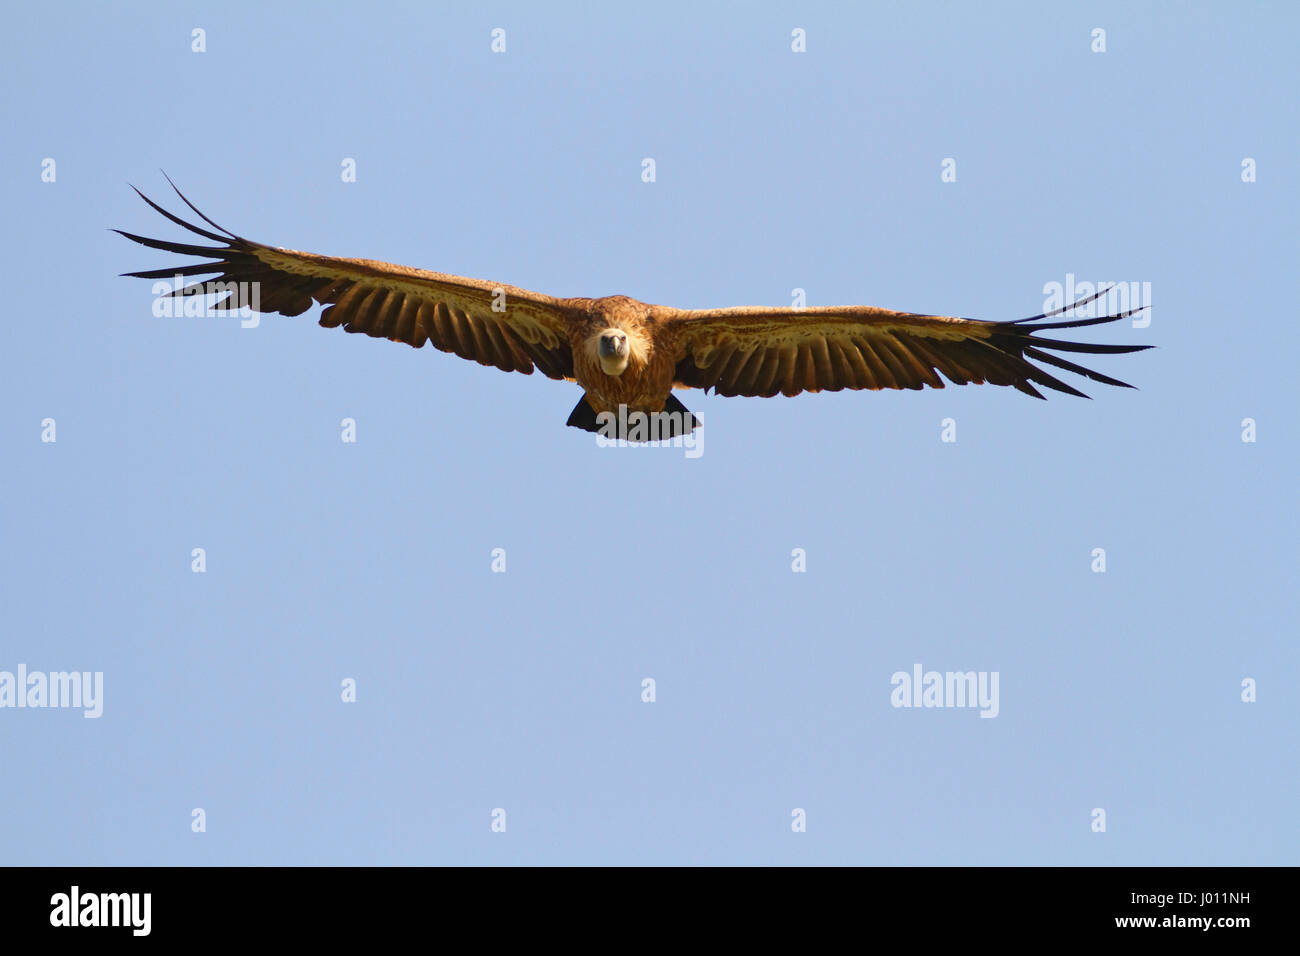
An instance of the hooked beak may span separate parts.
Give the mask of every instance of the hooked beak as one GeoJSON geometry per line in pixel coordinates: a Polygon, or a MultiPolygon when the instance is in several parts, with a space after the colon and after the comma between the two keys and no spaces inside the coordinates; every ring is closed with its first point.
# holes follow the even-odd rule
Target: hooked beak
{"type": "Polygon", "coordinates": [[[621,331],[611,330],[601,334],[598,345],[598,354],[601,359],[614,359],[625,358],[628,353],[628,342],[626,334],[621,331]]]}

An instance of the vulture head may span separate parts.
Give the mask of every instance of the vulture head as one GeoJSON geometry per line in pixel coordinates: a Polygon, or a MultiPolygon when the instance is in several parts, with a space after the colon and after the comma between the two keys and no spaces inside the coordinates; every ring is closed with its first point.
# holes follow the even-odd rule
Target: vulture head
{"type": "Polygon", "coordinates": [[[597,344],[597,353],[602,370],[605,374],[615,377],[619,376],[627,369],[630,352],[628,336],[623,330],[611,327],[599,333],[597,344]]]}

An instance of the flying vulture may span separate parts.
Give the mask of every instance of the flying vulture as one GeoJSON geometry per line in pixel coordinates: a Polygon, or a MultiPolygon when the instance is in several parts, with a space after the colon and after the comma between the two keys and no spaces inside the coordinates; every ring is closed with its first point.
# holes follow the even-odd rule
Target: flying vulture
{"type": "Polygon", "coordinates": [[[944,377],[955,384],[1009,385],[1035,398],[1044,398],[1035,385],[1082,397],[1088,397],[1030,360],[1110,385],[1133,386],[1060,357],[1055,352],[1102,354],[1135,352],[1152,346],[1088,344],[1035,335],[1042,330],[1075,328],[1123,319],[1140,309],[1098,318],[1042,322],[1100,297],[1106,290],[1057,310],[1017,321],[990,321],[902,312],[867,306],[788,308],[745,307],[689,310],[653,305],[620,295],[597,298],[558,298],[507,285],[363,259],[331,257],[270,246],[242,238],[214,223],[176,189],[182,201],[216,233],[186,221],[136,191],[143,200],[169,220],[217,245],[198,245],[118,233],[142,245],[207,261],[124,274],[149,279],[218,275],[172,291],[173,296],[225,292],[211,308],[227,311],[245,307],[297,317],[317,302],[324,306],[318,324],[420,347],[429,341],[435,348],[505,370],[576,382],[585,391],[566,424],[612,437],[628,437],[627,423],[637,414],[658,419],[656,437],[669,438],[692,431],[700,422],[671,394],[674,388],[713,389],[718,395],[768,397],[818,391],[944,388],[944,377]]]}

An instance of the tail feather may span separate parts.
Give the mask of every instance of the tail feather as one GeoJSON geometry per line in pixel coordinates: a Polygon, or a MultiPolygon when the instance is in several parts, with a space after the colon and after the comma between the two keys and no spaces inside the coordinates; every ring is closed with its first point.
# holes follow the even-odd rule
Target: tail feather
{"type": "Polygon", "coordinates": [[[566,422],[567,426],[578,428],[590,432],[599,432],[600,428],[597,422],[596,411],[587,403],[585,393],[575,406],[566,422]]]}
{"type": "Polygon", "coordinates": [[[661,413],[643,413],[623,408],[622,414],[610,413],[601,416],[596,413],[584,395],[571,412],[566,425],[599,434],[608,439],[621,439],[633,441],[665,440],[687,435],[702,425],[701,421],[670,393],[661,413]]]}

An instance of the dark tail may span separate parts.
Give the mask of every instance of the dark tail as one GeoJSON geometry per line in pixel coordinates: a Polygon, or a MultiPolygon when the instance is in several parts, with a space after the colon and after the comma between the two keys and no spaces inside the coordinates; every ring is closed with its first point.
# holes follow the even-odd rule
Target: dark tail
{"type": "Polygon", "coordinates": [[[624,408],[621,415],[607,414],[601,419],[584,397],[576,404],[565,425],[599,434],[608,439],[621,439],[636,441],[664,440],[686,435],[702,425],[701,421],[670,393],[662,413],[642,413],[624,408]]]}

